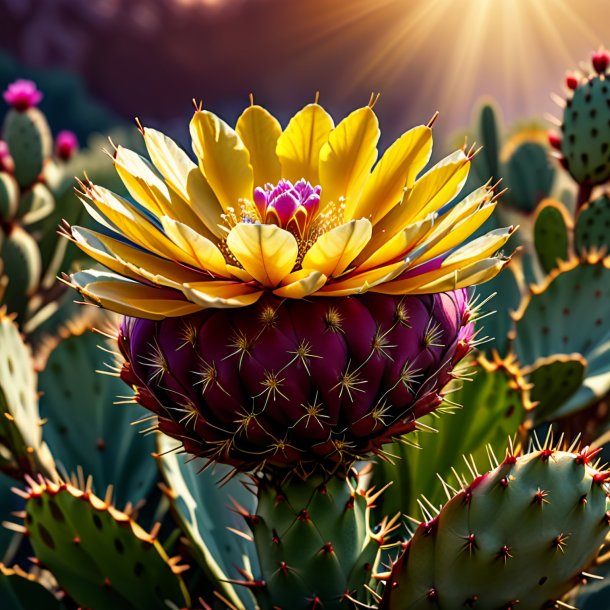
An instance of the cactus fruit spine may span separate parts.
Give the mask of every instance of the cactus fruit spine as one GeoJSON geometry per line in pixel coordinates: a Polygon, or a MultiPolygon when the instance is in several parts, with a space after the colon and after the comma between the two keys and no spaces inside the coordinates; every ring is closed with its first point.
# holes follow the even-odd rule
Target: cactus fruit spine
{"type": "Polygon", "coordinates": [[[379,610],[412,610],[433,608],[448,610],[471,606],[479,610],[538,610],[555,607],[555,602],[584,579],[610,529],[609,514],[610,503],[606,482],[610,472],[598,469],[594,461],[600,450],[563,451],[546,445],[540,449],[519,457],[509,453],[502,463],[486,474],[478,475],[473,471],[474,479],[451,497],[438,513],[434,512],[420,524],[388,574],[379,610]]]}

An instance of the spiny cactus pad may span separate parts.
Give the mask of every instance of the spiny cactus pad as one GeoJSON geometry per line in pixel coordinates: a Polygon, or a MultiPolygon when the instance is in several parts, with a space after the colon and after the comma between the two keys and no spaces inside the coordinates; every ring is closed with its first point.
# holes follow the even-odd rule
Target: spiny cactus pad
{"type": "Polygon", "coordinates": [[[531,287],[531,294],[525,298],[520,309],[515,315],[516,320],[513,346],[519,361],[523,366],[532,367],[539,359],[561,354],[568,355],[579,352],[588,362],[586,378],[580,388],[555,412],[555,416],[562,416],[587,406],[610,390],[610,331],[608,303],[610,298],[610,258],[600,260],[589,258],[582,260],[574,259],[560,266],[558,270],[552,272],[542,285],[531,287]]]}
{"type": "Polygon", "coordinates": [[[22,472],[33,473],[41,472],[46,475],[53,476],[55,467],[47,445],[42,440],[42,423],[38,409],[36,379],[34,365],[29,347],[25,344],[13,319],[9,317],[0,308],[0,344],[3,348],[0,352],[0,447],[10,456],[9,462],[4,464],[5,469],[9,474],[20,477],[22,472]]]}
{"type": "Polygon", "coordinates": [[[376,495],[363,491],[353,473],[348,478],[313,476],[303,482],[294,475],[282,483],[265,478],[258,480],[258,507],[255,515],[241,511],[252,532],[258,553],[262,574],[245,574],[244,585],[250,587],[256,596],[262,610],[310,610],[321,608],[328,610],[348,609],[353,607],[350,598],[367,601],[369,596],[364,586],[370,583],[380,547],[395,527],[393,521],[385,521],[371,531],[369,522],[371,505],[375,503],[376,495]]]}
{"type": "Polygon", "coordinates": [[[19,202],[18,214],[20,223],[24,226],[28,226],[41,220],[50,214],[53,210],[55,206],[55,201],[53,195],[47,186],[41,183],[37,183],[23,194],[19,202]]]}
{"type": "Polygon", "coordinates": [[[0,564],[0,598],[3,610],[31,610],[35,609],[46,610],[60,610],[64,607],[53,594],[37,581],[35,577],[25,572],[17,566],[10,568],[0,564]]]}
{"type": "Polygon", "coordinates": [[[0,172],[0,220],[6,221],[12,219],[17,212],[19,200],[19,187],[12,175],[4,172],[0,172]]]}
{"type": "Polygon", "coordinates": [[[380,610],[453,610],[471,607],[481,610],[538,610],[555,607],[554,603],[583,579],[583,572],[590,567],[610,529],[607,510],[610,506],[605,482],[610,473],[599,471],[590,463],[596,452],[585,449],[579,452],[561,451],[546,447],[518,458],[510,455],[497,467],[467,484],[448,501],[437,514],[420,524],[388,575],[380,610]]]}
{"type": "Polygon", "coordinates": [[[537,422],[552,419],[557,411],[581,386],[586,377],[587,362],[579,353],[570,355],[556,355],[542,358],[531,367],[523,371],[527,376],[532,385],[531,398],[536,404],[535,414],[537,422]]]}
{"type": "Polygon", "coordinates": [[[51,156],[52,148],[52,137],[45,117],[37,108],[30,108],[23,112],[10,110],[5,119],[3,138],[8,145],[10,152],[15,164],[14,173],[17,180],[21,187],[26,187],[34,183],[42,173],[45,161],[51,156]]]}
{"type": "Polygon", "coordinates": [[[235,473],[231,477],[231,468],[221,464],[213,464],[202,470],[207,463],[193,460],[186,454],[177,454],[179,443],[164,435],[158,434],[158,460],[166,485],[163,489],[170,500],[175,515],[191,544],[190,551],[227,600],[239,607],[242,603],[249,607],[253,602],[252,594],[247,588],[234,585],[231,580],[239,577],[238,567],[242,566],[251,573],[258,573],[259,569],[255,546],[242,535],[236,534],[248,529],[234,506],[236,502],[248,514],[255,512],[256,502],[255,493],[243,484],[251,481],[246,475],[235,473]]]}
{"type": "Polygon", "coordinates": [[[548,200],[539,205],[534,226],[534,243],[540,264],[546,273],[557,267],[559,261],[566,261],[569,257],[569,238],[568,229],[571,225],[569,214],[563,205],[559,201],[548,200]]]}
{"type": "Polygon", "coordinates": [[[571,98],[567,99],[563,117],[561,149],[566,167],[577,183],[591,185],[603,183],[610,178],[610,86],[605,74],[593,74],[582,78],[578,81],[571,98]]]}
{"type": "Polygon", "coordinates": [[[375,467],[373,480],[377,487],[392,483],[377,503],[384,515],[397,512],[415,514],[419,512],[418,503],[423,495],[436,505],[444,500],[443,490],[438,485],[437,474],[453,484],[459,484],[452,474],[451,468],[463,464],[461,455],[472,455],[476,461],[486,460],[488,444],[495,451],[501,452],[505,449],[507,437],[516,435],[526,415],[533,407],[529,395],[530,385],[526,383],[513,357],[502,359],[497,356],[490,360],[481,354],[465,374],[466,380],[454,382],[446,398],[452,401],[443,406],[439,415],[429,415],[421,421],[437,433],[424,429],[409,436],[413,444],[398,441],[384,447],[388,454],[400,458],[389,461],[379,460],[375,467]]]}
{"type": "MultiPolygon", "coordinates": [[[[101,335],[91,332],[87,326],[72,325],[72,332],[65,331],[49,355],[44,369],[39,373],[40,415],[48,421],[43,430],[43,438],[54,450],[54,457],[59,467],[68,474],[73,474],[79,466],[87,477],[92,474],[98,493],[113,484],[115,501],[122,506],[128,502],[136,504],[147,496],[157,477],[157,469],[153,459],[148,459],[155,450],[154,437],[143,434],[132,422],[146,416],[146,412],[131,401],[129,390],[121,380],[111,375],[112,371],[106,364],[113,365],[115,357],[108,353],[110,343],[101,335]]],[[[102,318],[97,320],[101,325],[110,323],[102,318]]]]}
{"type": "Polygon", "coordinates": [[[80,606],[100,610],[132,610],[137,607],[152,610],[167,610],[169,601],[179,608],[189,605],[188,595],[179,574],[185,567],[178,565],[179,558],[168,558],[154,533],[149,535],[126,514],[115,509],[106,501],[68,484],[57,485],[43,480],[29,480],[30,488],[26,494],[25,525],[36,556],[43,566],[51,571],[60,585],[80,606]]]}
{"type": "Polygon", "coordinates": [[[603,249],[607,254],[610,253],[610,196],[604,195],[591,201],[580,210],[576,220],[576,225],[574,235],[574,247],[577,254],[596,249],[600,250],[603,249]]]}
{"type": "MultiPolygon", "coordinates": [[[[530,212],[551,192],[555,175],[555,170],[552,164],[546,147],[535,141],[525,141],[517,146],[508,159],[505,171],[506,178],[509,189],[508,196],[512,205],[521,211],[530,212]]],[[[517,134],[517,138],[521,135],[517,134]]]]}

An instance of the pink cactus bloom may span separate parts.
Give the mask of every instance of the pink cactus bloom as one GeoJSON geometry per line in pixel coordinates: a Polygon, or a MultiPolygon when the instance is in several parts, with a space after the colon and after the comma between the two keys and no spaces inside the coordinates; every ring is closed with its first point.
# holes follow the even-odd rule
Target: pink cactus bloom
{"type": "Polygon", "coordinates": [[[20,112],[26,111],[28,109],[37,106],[43,98],[43,94],[38,90],[35,83],[29,80],[19,79],[9,85],[3,95],[4,99],[11,107],[20,112]]]}
{"type": "Polygon", "coordinates": [[[55,140],[55,152],[57,157],[63,161],[67,161],[72,158],[72,157],[78,148],[78,141],[76,136],[72,131],[65,130],[58,133],[55,140]]]}

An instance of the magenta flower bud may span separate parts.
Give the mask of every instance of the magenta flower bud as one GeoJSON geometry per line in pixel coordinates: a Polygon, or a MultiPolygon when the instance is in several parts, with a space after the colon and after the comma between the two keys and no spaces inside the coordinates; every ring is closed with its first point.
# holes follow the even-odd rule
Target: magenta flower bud
{"type": "Polygon", "coordinates": [[[3,95],[5,101],[14,109],[20,112],[23,112],[30,108],[37,106],[43,98],[43,94],[38,90],[35,83],[29,80],[19,79],[9,85],[3,95]]]}
{"type": "Polygon", "coordinates": [[[58,133],[55,140],[55,152],[57,157],[63,161],[67,161],[72,158],[72,157],[78,148],[78,141],[75,134],[70,131],[65,130],[58,133]]]}
{"type": "Polygon", "coordinates": [[[605,49],[601,49],[592,55],[592,64],[595,71],[599,74],[605,74],[606,71],[610,62],[610,54],[605,49]]]}
{"type": "Polygon", "coordinates": [[[280,226],[285,227],[289,221],[293,216],[298,208],[300,203],[291,191],[285,191],[272,200],[267,207],[267,219],[270,211],[275,212],[280,226]]]}

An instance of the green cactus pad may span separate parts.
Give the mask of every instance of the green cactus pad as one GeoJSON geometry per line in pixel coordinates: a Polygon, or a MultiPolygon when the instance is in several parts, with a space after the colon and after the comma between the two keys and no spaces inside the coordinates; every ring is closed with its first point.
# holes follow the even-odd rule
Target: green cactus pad
{"type": "Polygon", "coordinates": [[[520,363],[526,367],[532,367],[540,359],[562,354],[569,355],[576,353],[584,357],[588,364],[585,380],[578,390],[554,413],[554,417],[561,417],[586,407],[606,394],[610,389],[610,319],[608,315],[608,304],[610,297],[610,259],[600,260],[591,259],[581,260],[573,259],[552,273],[542,285],[533,287],[515,316],[516,320],[513,346],[520,363]]]}
{"type": "MultiPolygon", "coordinates": [[[[155,450],[154,437],[141,434],[139,427],[131,424],[145,413],[137,404],[112,404],[131,391],[119,378],[103,373],[112,371],[104,364],[113,362],[114,356],[105,351],[112,348],[102,335],[90,332],[87,319],[81,328],[73,326],[70,334],[60,339],[50,352],[46,365],[39,375],[40,413],[48,421],[43,430],[43,439],[52,447],[56,462],[63,471],[73,474],[80,466],[86,475],[92,475],[98,492],[113,484],[115,501],[121,505],[128,502],[137,503],[147,496],[156,480],[157,470],[155,462],[150,456],[155,450]]],[[[103,314],[96,322],[99,327],[109,324],[109,316],[103,314]]]]}
{"type": "Polygon", "coordinates": [[[251,529],[259,557],[261,572],[248,578],[244,584],[252,589],[262,610],[308,610],[319,607],[328,610],[348,609],[353,607],[349,597],[366,602],[369,596],[364,586],[370,583],[380,546],[393,526],[392,522],[384,522],[374,535],[369,528],[369,512],[375,498],[357,489],[358,482],[352,478],[336,477],[328,479],[313,475],[305,481],[292,474],[281,484],[269,479],[258,480],[258,508],[255,515],[243,514],[251,529]]]}
{"type": "MultiPolygon", "coordinates": [[[[555,177],[555,169],[549,157],[547,147],[536,141],[525,141],[517,146],[508,159],[505,170],[506,185],[509,189],[507,194],[512,206],[524,212],[532,212],[541,201],[550,195],[555,177]]],[[[521,137],[518,133],[516,137],[521,137]]]]}
{"type": "Polygon", "coordinates": [[[54,463],[48,448],[42,439],[42,422],[39,414],[37,398],[36,375],[30,350],[24,342],[14,321],[0,311],[0,382],[0,448],[6,459],[2,466],[8,474],[21,478],[22,473],[34,473],[41,472],[48,476],[53,476],[55,471],[54,463]]]}
{"type": "Polygon", "coordinates": [[[484,180],[500,178],[499,155],[499,142],[500,140],[498,110],[495,104],[490,103],[486,103],[481,107],[479,119],[479,130],[480,140],[483,146],[480,163],[481,169],[481,173],[485,176],[484,180]]]}
{"type": "Polygon", "coordinates": [[[13,218],[17,212],[19,197],[19,187],[14,178],[9,174],[0,171],[0,220],[8,220],[13,218]]]}
{"type": "Polygon", "coordinates": [[[39,583],[34,576],[26,573],[17,566],[13,569],[8,568],[0,563],[0,600],[3,610],[32,610],[36,609],[45,610],[60,610],[65,607],[54,597],[52,593],[39,583]]]}
{"type": "Polygon", "coordinates": [[[574,91],[572,98],[568,100],[564,111],[563,118],[561,150],[568,170],[577,183],[591,185],[605,183],[610,177],[610,86],[604,75],[595,75],[584,80],[574,91]]]}
{"type": "Polygon", "coordinates": [[[553,418],[554,414],[581,386],[586,377],[587,362],[579,353],[570,355],[556,355],[540,359],[531,368],[523,370],[532,384],[531,397],[536,404],[535,415],[537,421],[545,421],[553,418]]]}
{"type": "Polygon", "coordinates": [[[240,577],[236,566],[245,566],[252,573],[259,571],[255,546],[243,537],[229,532],[244,530],[243,520],[234,509],[234,502],[250,514],[256,510],[256,495],[244,485],[250,481],[246,475],[236,474],[231,477],[231,468],[222,464],[214,464],[202,470],[202,465],[195,462],[186,454],[178,454],[179,443],[160,433],[158,439],[159,464],[167,486],[165,490],[171,502],[174,513],[184,532],[190,541],[193,555],[202,568],[217,585],[223,596],[235,605],[252,606],[253,600],[250,591],[244,587],[237,587],[228,581],[240,577]]]}
{"type": "Polygon", "coordinates": [[[21,320],[25,314],[29,298],[36,288],[40,279],[41,267],[40,254],[35,240],[20,226],[14,225],[10,233],[4,237],[0,251],[0,256],[4,264],[4,272],[8,279],[8,283],[4,297],[4,303],[9,313],[16,313],[21,320]]]}
{"type": "Polygon", "coordinates": [[[542,203],[538,209],[534,226],[534,243],[539,262],[546,273],[558,267],[558,261],[566,261],[569,257],[569,239],[568,228],[572,228],[569,214],[563,205],[557,201],[548,200],[542,203]]]}
{"type": "Polygon", "coordinates": [[[20,186],[27,187],[34,183],[42,173],[45,161],[50,157],[52,150],[52,138],[47,121],[43,114],[37,108],[31,108],[22,112],[13,110],[9,111],[5,120],[3,138],[7,144],[15,165],[14,174],[20,186]]]}
{"type": "Polygon", "coordinates": [[[604,195],[585,205],[580,211],[577,217],[574,235],[574,246],[577,254],[581,254],[596,249],[610,253],[610,196],[604,195]]]}
{"type": "Polygon", "coordinates": [[[54,210],[55,202],[53,195],[44,184],[37,183],[22,196],[19,202],[18,213],[21,225],[27,226],[37,222],[49,215],[54,210]]]}
{"type": "Polygon", "coordinates": [[[423,423],[438,432],[434,433],[425,430],[409,434],[407,438],[415,444],[395,443],[383,447],[388,454],[400,458],[391,462],[379,461],[374,470],[374,484],[379,487],[392,483],[380,499],[379,506],[384,514],[404,513],[409,514],[419,514],[418,501],[423,495],[436,505],[444,501],[443,491],[438,484],[437,473],[455,486],[458,482],[452,474],[452,468],[462,463],[462,455],[471,455],[478,461],[486,461],[488,444],[497,452],[503,452],[507,436],[515,436],[528,411],[533,408],[529,395],[529,388],[513,358],[489,360],[481,354],[470,371],[472,378],[454,384],[458,389],[447,394],[452,404],[443,406],[451,412],[423,418],[423,423]],[[453,404],[461,405],[461,409],[454,408],[453,404]]]}
{"type": "Polygon", "coordinates": [[[605,482],[610,473],[598,471],[589,463],[595,452],[570,453],[546,447],[519,458],[508,455],[501,465],[467,483],[434,515],[419,525],[388,575],[380,610],[454,610],[471,607],[477,610],[498,610],[502,609],[537,610],[555,607],[554,603],[581,581],[581,573],[590,567],[610,529],[607,511],[610,505],[605,482]]]}
{"type": "Polygon", "coordinates": [[[82,491],[68,484],[58,485],[44,481],[38,482],[30,480],[29,496],[26,502],[26,526],[32,546],[40,563],[53,573],[59,584],[80,606],[100,610],[133,610],[140,607],[149,610],[167,610],[171,603],[178,608],[189,607],[188,595],[179,573],[184,567],[178,565],[178,558],[169,559],[154,534],[148,534],[128,516],[86,490],[82,491]]]}

